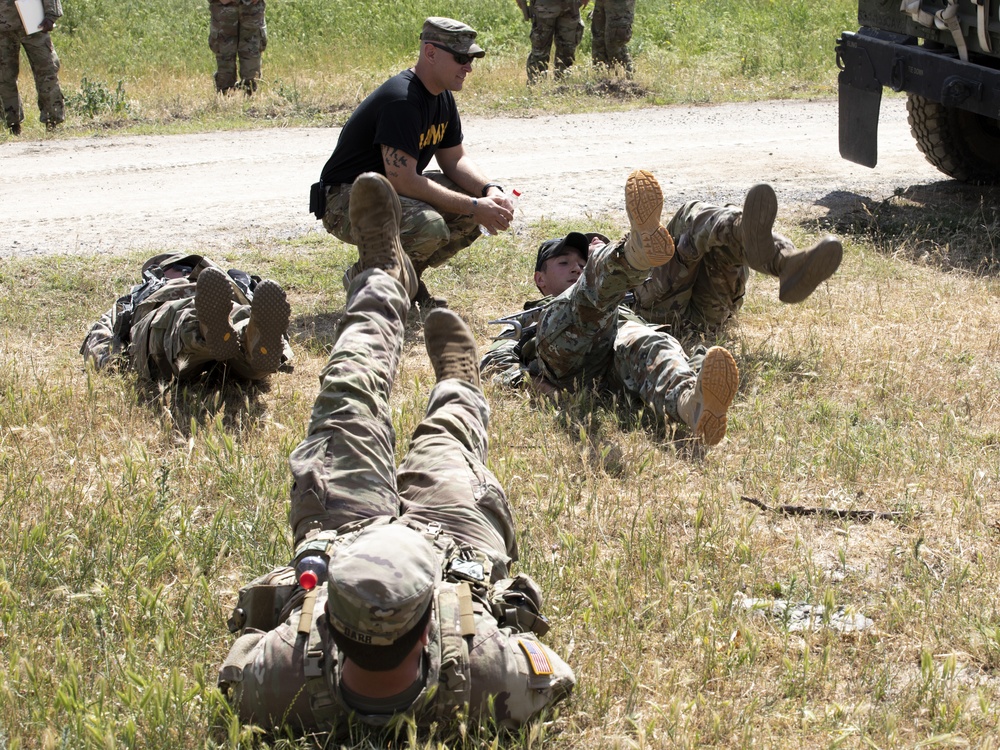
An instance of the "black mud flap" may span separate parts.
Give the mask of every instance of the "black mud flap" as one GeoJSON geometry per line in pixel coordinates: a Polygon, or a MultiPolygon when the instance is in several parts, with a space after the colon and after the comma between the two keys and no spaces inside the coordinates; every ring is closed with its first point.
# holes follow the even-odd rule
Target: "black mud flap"
{"type": "Polygon", "coordinates": [[[859,88],[843,81],[845,73],[841,71],[839,87],[839,148],[842,158],[869,168],[876,167],[878,153],[877,144],[878,124],[882,94],[881,86],[874,90],[859,88]]]}
{"type": "Polygon", "coordinates": [[[882,82],[877,78],[875,66],[860,35],[844,32],[836,45],[836,56],[839,72],[839,147],[841,156],[845,159],[870,168],[875,167],[877,162],[877,139],[878,123],[882,93],[882,82]]]}

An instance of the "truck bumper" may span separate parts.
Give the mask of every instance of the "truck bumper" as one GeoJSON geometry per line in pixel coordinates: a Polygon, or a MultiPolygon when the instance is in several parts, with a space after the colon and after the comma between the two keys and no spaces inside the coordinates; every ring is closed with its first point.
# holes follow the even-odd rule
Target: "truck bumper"
{"type": "Polygon", "coordinates": [[[898,92],[914,93],[931,100],[993,118],[1000,118],[1000,70],[960,60],[952,49],[929,49],[918,45],[914,37],[862,28],[858,33],[844,32],[837,43],[836,52],[839,75],[839,145],[842,158],[873,168],[877,161],[877,130],[882,88],[888,87],[898,92]]]}

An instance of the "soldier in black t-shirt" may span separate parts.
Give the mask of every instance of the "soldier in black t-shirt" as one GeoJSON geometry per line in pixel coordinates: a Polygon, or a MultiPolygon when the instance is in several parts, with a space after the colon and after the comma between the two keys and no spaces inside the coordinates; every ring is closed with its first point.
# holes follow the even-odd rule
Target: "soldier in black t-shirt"
{"type": "MultiPolygon", "coordinates": [[[[349,244],[358,244],[348,213],[351,186],[358,175],[370,171],[385,174],[399,195],[402,208],[400,233],[403,249],[412,261],[419,277],[427,267],[439,266],[481,236],[480,225],[492,233],[508,228],[513,217],[513,203],[501,186],[489,180],[464,149],[460,118],[452,92],[460,91],[475,59],[485,56],[485,51],[475,43],[477,32],[465,24],[448,18],[430,17],[423,23],[420,52],[416,65],[389,79],[361,103],[343,127],[337,146],[320,175],[326,208],[319,214],[327,231],[349,244]],[[424,171],[433,156],[442,171],[424,171]]],[[[445,306],[445,300],[431,297],[422,281],[414,301],[424,307],[445,306]]],[[[352,267],[345,275],[345,287],[355,273],[352,267]]]]}

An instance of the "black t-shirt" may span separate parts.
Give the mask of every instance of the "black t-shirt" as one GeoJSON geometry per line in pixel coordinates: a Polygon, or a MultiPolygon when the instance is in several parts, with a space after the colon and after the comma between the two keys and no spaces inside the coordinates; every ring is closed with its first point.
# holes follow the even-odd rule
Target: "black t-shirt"
{"type": "Polygon", "coordinates": [[[430,94],[412,70],[406,70],[389,79],[362,102],[344,125],[335,150],[322,171],[321,179],[327,185],[352,183],[357,176],[366,171],[385,173],[381,149],[383,145],[398,149],[417,158],[417,173],[421,174],[437,150],[461,145],[463,139],[459,115],[452,93],[447,90],[436,96],[430,94]]]}

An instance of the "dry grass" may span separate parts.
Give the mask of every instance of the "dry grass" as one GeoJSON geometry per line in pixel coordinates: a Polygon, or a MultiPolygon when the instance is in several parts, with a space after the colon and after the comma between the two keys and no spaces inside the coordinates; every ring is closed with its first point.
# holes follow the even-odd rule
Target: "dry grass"
{"type": "MultiPolygon", "coordinates": [[[[825,221],[846,234],[847,254],[839,274],[801,306],[780,305],[773,280],[755,276],[740,321],[727,338],[743,375],[726,442],[703,455],[685,437],[597,394],[577,397],[560,413],[521,394],[486,388],[492,405],[492,466],[508,490],[521,534],[522,564],[547,590],[552,643],[578,671],[579,691],[542,735],[552,747],[831,747],[997,746],[1000,652],[997,572],[1000,568],[1000,351],[996,197],[951,196],[949,210],[936,212],[920,196],[902,195],[883,205],[825,221]],[[792,632],[784,620],[740,607],[743,597],[846,608],[875,621],[863,633],[792,632]],[[903,520],[865,523],[764,513],[740,499],[744,494],[766,502],[903,512],[903,520]]],[[[301,435],[344,298],[338,277],[352,253],[330,237],[311,235],[284,247],[248,245],[219,260],[280,279],[292,300],[296,369],[249,393],[221,380],[188,387],[140,388],[133,379],[85,372],[75,349],[88,325],[129,282],[142,257],[1,262],[0,349],[0,538],[6,553],[0,565],[1,748],[245,746],[253,742],[228,716],[213,687],[216,668],[231,641],[223,625],[237,586],[288,557],[286,457],[301,435]]],[[[540,237],[567,229],[549,226],[482,241],[427,280],[469,319],[481,344],[489,340],[488,320],[531,298],[532,249],[540,237]]],[[[400,452],[421,415],[433,377],[424,356],[419,321],[411,321],[394,401],[400,452]]],[[[804,245],[823,227],[811,222],[782,227],[804,245]]],[[[542,738],[526,735],[507,744],[537,746],[542,738]]],[[[611,234],[622,217],[608,217],[599,228],[611,234]]],[[[485,738],[449,744],[490,747],[485,738]]]]}

